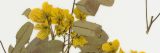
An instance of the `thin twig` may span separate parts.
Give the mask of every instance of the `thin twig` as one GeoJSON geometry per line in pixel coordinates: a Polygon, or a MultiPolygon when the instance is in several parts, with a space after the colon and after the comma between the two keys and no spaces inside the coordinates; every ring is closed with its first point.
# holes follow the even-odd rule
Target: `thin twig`
{"type": "Polygon", "coordinates": [[[146,0],[145,5],[146,3],[145,7],[146,5],[146,20],[147,30],[148,28],[148,1],[146,0]]]}
{"type": "Polygon", "coordinates": [[[6,51],[4,47],[2,41],[1,43],[1,39],[0,41],[1,45],[4,51],[4,53],[6,53],[6,51]]]}
{"type": "Polygon", "coordinates": [[[46,16],[48,22],[49,28],[50,26],[50,31],[52,38],[53,41],[55,37],[54,38],[54,33],[52,28],[51,19],[48,18],[48,16],[46,16]]]}
{"type": "Polygon", "coordinates": [[[152,25],[157,19],[160,15],[160,13],[154,18],[155,17],[151,16],[151,20],[149,24],[148,21],[148,1],[146,0],[146,5],[145,3],[146,7],[146,21],[147,29],[146,33],[148,34],[152,25]]]}
{"type": "Polygon", "coordinates": [[[150,30],[150,29],[153,24],[157,19],[160,15],[160,12],[156,17],[155,19],[152,15],[151,20],[146,32],[148,34],[150,30]],[[154,19],[153,20],[153,18],[154,18],[154,19]]]}
{"type": "MultiPolygon", "coordinates": [[[[71,26],[70,26],[68,38],[68,46],[66,50],[68,51],[66,52],[69,53],[70,47],[71,47],[70,42],[70,37],[72,29],[71,26]],[[67,49],[68,49],[69,50],[67,50],[67,49]]],[[[76,0],[73,0],[72,10],[71,15],[73,15],[74,11],[75,4],[76,0]]]]}
{"type": "Polygon", "coordinates": [[[52,38],[53,41],[55,39],[54,35],[54,31],[53,30],[52,25],[50,25],[50,29],[52,38]]]}
{"type": "Polygon", "coordinates": [[[73,3],[72,10],[71,14],[73,15],[75,5],[75,1],[77,0],[74,0],[73,3]]]}
{"type": "Polygon", "coordinates": [[[153,22],[153,16],[151,16],[151,20],[146,32],[148,34],[153,22]]]}
{"type": "Polygon", "coordinates": [[[64,39],[63,42],[64,40],[63,46],[62,53],[66,53],[65,52],[64,50],[66,45],[65,44],[66,41],[65,40],[66,38],[64,34],[63,39],[64,39]]]}
{"type": "Polygon", "coordinates": [[[153,23],[156,19],[157,21],[157,19],[160,15],[160,12],[153,21],[153,23]]]}

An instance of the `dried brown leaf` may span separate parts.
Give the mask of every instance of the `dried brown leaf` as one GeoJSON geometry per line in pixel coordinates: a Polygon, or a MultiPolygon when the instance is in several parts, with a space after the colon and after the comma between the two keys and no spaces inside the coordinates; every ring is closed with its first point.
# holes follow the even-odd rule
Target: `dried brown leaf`
{"type": "Polygon", "coordinates": [[[28,19],[28,16],[31,11],[30,7],[29,9],[28,7],[23,13],[22,15],[25,15],[28,19]]]}
{"type": "Polygon", "coordinates": [[[14,48],[12,45],[10,45],[8,51],[8,53],[11,53],[14,48]]]}
{"type": "Polygon", "coordinates": [[[100,3],[99,3],[95,0],[81,0],[76,4],[78,9],[79,9],[83,12],[89,15],[95,16],[95,15],[97,12],[100,5],[100,3]]]}
{"type": "Polygon", "coordinates": [[[47,42],[46,42],[39,45],[32,51],[30,52],[33,53],[54,53],[52,52],[56,53],[60,53],[62,50],[63,46],[63,42],[62,42],[58,40],[52,40],[47,42]]]}
{"type": "Polygon", "coordinates": [[[108,40],[108,36],[105,32],[105,31],[102,30],[100,25],[96,24],[97,23],[93,23],[86,21],[78,21],[74,22],[73,32],[74,31],[80,35],[84,35],[84,36],[88,42],[87,45],[83,46],[85,47],[80,47],[81,51],[81,53],[85,53],[89,52],[93,53],[91,52],[95,53],[99,53],[103,52],[99,49],[102,48],[100,46],[108,40]]]}
{"type": "Polygon", "coordinates": [[[13,53],[20,53],[22,48],[24,47],[26,43],[28,43],[33,30],[33,26],[34,27],[32,23],[28,22],[24,24],[17,33],[16,38],[16,45],[12,52],[13,53]]]}
{"type": "Polygon", "coordinates": [[[114,2],[114,0],[96,0],[101,4],[107,6],[113,6],[114,2]]]}

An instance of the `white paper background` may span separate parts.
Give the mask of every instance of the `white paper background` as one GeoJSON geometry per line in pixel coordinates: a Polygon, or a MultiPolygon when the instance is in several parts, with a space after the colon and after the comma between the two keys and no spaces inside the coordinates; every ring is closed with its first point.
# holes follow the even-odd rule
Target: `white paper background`
{"type": "MultiPolygon", "coordinates": [[[[108,33],[110,38],[109,40],[112,40],[117,38],[120,40],[121,46],[124,50],[128,53],[131,49],[141,51],[145,51],[148,53],[160,53],[160,18],[156,20],[151,29],[149,34],[147,36],[145,33],[146,28],[145,19],[145,0],[116,0],[114,5],[112,6],[114,7],[109,7],[103,6],[101,5],[96,16],[90,16],[86,19],[89,21],[97,23],[103,26],[103,29],[108,33]]],[[[26,17],[20,14],[27,8],[41,7],[41,4],[45,1],[47,1],[57,7],[66,8],[71,10],[73,0],[0,0],[0,39],[3,43],[5,47],[5,48],[8,52],[8,47],[10,44],[14,45],[16,41],[15,42],[15,37],[16,33],[23,24],[28,21],[26,17]]],[[[160,11],[160,0],[148,0],[149,10],[149,16],[156,16],[160,11]]],[[[79,49],[76,49],[72,48],[71,51],[71,53],[78,53],[79,49]]],[[[32,40],[34,36],[35,38],[36,32],[35,30],[34,33],[32,35],[32,40]]],[[[0,45],[0,53],[4,53],[1,47],[0,45]]]]}

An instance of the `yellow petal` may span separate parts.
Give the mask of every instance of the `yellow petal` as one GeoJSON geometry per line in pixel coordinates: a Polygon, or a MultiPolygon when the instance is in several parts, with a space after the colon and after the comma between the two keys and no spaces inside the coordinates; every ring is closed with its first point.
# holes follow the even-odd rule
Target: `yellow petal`
{"type": "Polygon", "coordinates": [[[76,8],[74,9],[74,13],[77,19],[82,20],[86,20],[86,17],[87,15],[79,10],[80,9],[76,8]]]}
{"type": "Polygon", "coordinates": [[[86,37],[82,36],[78,36],[80,37],[73,38],[73,46],[75,47],[79,46],[82,47],[89,42],[84,38],[86,37]]]}
{"type": "Polygon", "coordinates": [[[48,29],[46,30],[42,30],[38,33],[36,37],[42,40],[46,39],[50,33],[50,30],[48,29]]]}
{"type": "Polygon", "coordinates": [[[64,29],[65,31],[65,29],[66,28],[61,25],[56,25],[55,27],[56,35],[61,35],[65,33],[64,29]]]}
{"type": "Polygon", "coordinates": [[[48,15],[51,14],[52,9],[52,5],[48,4],[48,2],[44,2],[42,5],[42,9],[45,13],[46,14],[48,15]]]}
{"type": "Polygon", "coordinates": [[[33,8],[35,9],[32,9],[29,15],[29,17],[32,21],[36,22],[41,23],[45,22],[46,19],[44,15],[43,11],[38,8],[33,8]]]}
{"type": "Polygon", "coordinates": [[[58,21],[57,17],[51,17],[51,23],[54,24],[58,24],[58,21]]]}
{"type": "Polygon", "coordinates": [[[113,51],[113,50],[112,46],[108,43],[104,43],[103,45],[102,43],[102,50],[105,52],[109,52],[113,51]]]}
{"type": "Polygon", "coordinates": [[[78,34],[75,32],[71,32],[71,37],[76,37],[78,34]]]}
{"type": "Polygon", "coordinates": [[[52,12],[51,11],[52,17],[51,18],[52,24],[60,24],[60,23],[64,17],[62,14],[63,14],[63,10],[59,8],[54,8],[52,12]]]}
{"type": "Polygon", "coordinates": [[[48,24],[48,23],[47,19],[44,23],[40,23],[36,24],[34,28],[38,30],[43,30],[51,28],[50,27],[48,24]]]}
{"type": "Polygon", "coordinates": [[[118,39],[117,39],[113,41],[112,44],[113,48],[116,50],[119,48],[120,44],[118,39]]]}
{"type": "Polygon", "coordinates": [[[126,53],[121,49],[123,48],[120,48],[119,53],[126,53]]]}

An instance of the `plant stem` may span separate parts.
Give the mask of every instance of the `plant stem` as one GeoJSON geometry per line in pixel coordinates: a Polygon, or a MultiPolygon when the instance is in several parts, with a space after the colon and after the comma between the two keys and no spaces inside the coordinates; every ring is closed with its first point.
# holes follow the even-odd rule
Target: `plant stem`
{"type": "Polygon", "coordinates": [[[145,4],[146,8],[146,21],[147,29],[146,33],[148,34],[152,25],[157,19],[160,15],[160,12],[156,17],[155,19],[152,15],[151,17],[151,20],[149,24],[148,21],[148,1],[146,0],[145,4]]]}
{"type": "Polygon", "coordinates": [[[71,15],[72,14],[73,16],[75,4],[76,0],[74,0],[73,3],[71,15]]]}
{"type": "Polygon", "coordinates": [[[1,45],[4,51],[4,53],[6,53],[6,51],[4,47],[2,41],[1,43],[1,39],[0,41],[1,45]]]}
{"type": "Polygon", "coordinates": [[[64,34],[63,38],[64,38],[63,42],[64,40],[63,46],[62,53],[65,53],[64,48],[65,50],[65,45],[66,39],[65,41],[66,38],[64,34]]]}
{"type": "MultiPolygon", "coordinates": [[[[70,41],[70,37],[72,29],[72,26],[70,26],[68,38],[68,45],[67,50],[68,48],[67,53],[69,53],[70,48],[71,46],[70,41]]],[[[72,10],[71,15],[73,15],[74,11],[75,4],[76,0],[73,0],[72,10]]]]}
{"type": "Polygon", "coordinates": [[[148,34],[150,30],[150,29],[153,24],[157,19],[160,15],[160,12],[156,17],[155,19],[152,15],[151,18],[151,20],[146,32],[148,34]],[[153,20],[153,18],[154,18],[154,19],[153,20]]]}
{"type": "Polygon", "coordinates": [[[146,8],[146,20],[147,30],[148,28],[148,1],[146,0],[145,4],[146,8]]]}
{"type": "Polygon", "coordinates": [[[52,25],[50,25],[50,29],[52,38],[53,41],[55,37],[54,36],[54,32],[52,28],[52,25]]]}
{"type": "Polygon", "coordinates": [[[48,24],[50,28],[50,31],[51,35],[53,41],[55,37],[54,36],[53,27],[52,29],[51,19],[48,18],[48,16],[46,16],[47,18],[48,24]]]}

